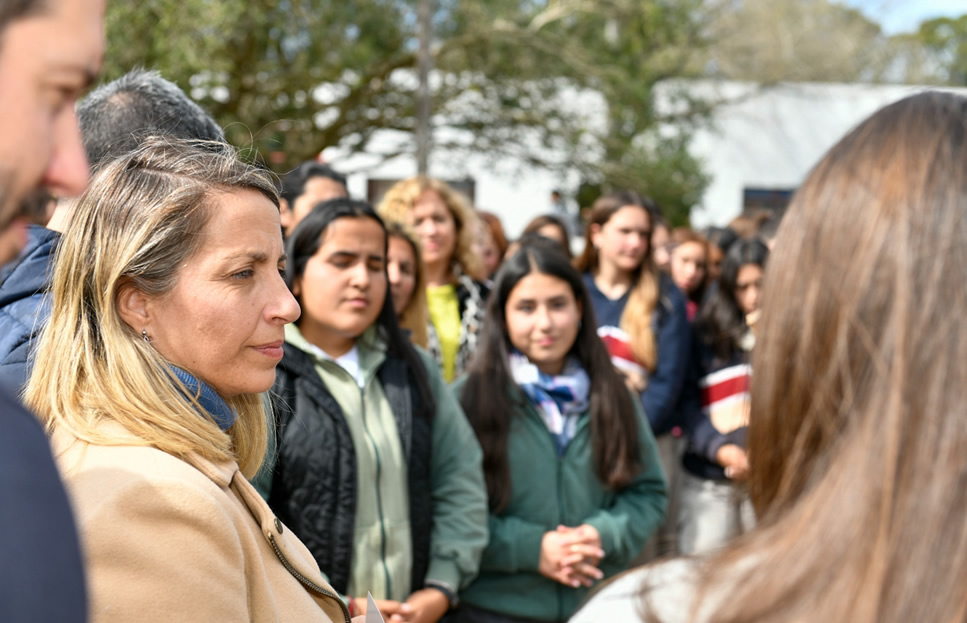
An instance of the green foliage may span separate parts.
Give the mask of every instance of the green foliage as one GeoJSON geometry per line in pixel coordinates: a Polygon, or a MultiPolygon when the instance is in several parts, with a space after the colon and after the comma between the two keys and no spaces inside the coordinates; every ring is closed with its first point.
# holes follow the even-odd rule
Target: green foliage
{"type": "Polygon", "coordinates": [[[948,85],[967,86],[967,13],[957,18],[946,17],[929,20],[921,24],[916,37],[932,57],[933,62],[939,66],[938,74],[943,82],[948,85]]]}
{"type": "MultiPolygon", "coordinates": [[[[708,113],[705,105],[679,97],[672,116],[664,116],[655,103],[664,82],[693,73],[695,52],[704,46],[704,0],[489,0],[485,2],[436,1],[434,17],[434,120],[461,131],[462,140],[442,146],[502,158],[512,154],[526,162],[561,170],[576,167],[589,182],[610,186],[631,186],[657,198],[677,214],[686,214],[707,181],[684,148],[690,131],[708,113]],[[600,105],[592,112],[581,104],[593,93],[600,105]]],[[[215,116],[235,145],[256,147],[281,172],[335,144],[351,152],[366,152],[376,131],[392,129],[411,134],[415,127],[417,0],[146,0],[108,3],[105,79],[114,79],[136,65],[152,68],[179,84],[215,116]]]]}

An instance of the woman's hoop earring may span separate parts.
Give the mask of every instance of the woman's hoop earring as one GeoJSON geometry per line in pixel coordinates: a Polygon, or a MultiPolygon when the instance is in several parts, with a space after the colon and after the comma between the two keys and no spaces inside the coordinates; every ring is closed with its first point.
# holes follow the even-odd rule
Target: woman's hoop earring
{"type": "Polygon", "coordinates": [[[148,334],[146,329],[143,329],[141,333],[142,338],[145,342],[150,344],[151,343],[151,339],[148,334]]]}

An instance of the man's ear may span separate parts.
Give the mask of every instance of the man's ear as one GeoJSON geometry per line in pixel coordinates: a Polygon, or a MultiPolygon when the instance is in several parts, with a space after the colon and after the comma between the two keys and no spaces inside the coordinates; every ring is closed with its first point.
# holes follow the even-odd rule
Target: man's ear
{"type": "Polygon", "coordinates": [[[131,284],[125,284],[120,287],[117,297],[118,312],[125,323],[137,332],[146,329],[150,323],[151,319],[149,300],[145,294],[131,284]]]}

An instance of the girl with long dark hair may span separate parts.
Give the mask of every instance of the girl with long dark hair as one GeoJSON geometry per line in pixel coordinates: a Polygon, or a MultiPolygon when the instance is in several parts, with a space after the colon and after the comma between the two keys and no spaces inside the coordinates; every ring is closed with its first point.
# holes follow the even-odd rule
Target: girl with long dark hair
{"type": "Polygon", "coordinates": [[[404,613],[409,621],[433,623],[455,602],[457,591],[476,574],[480,553],[486,542],[486,505],[479,444],[431,358],[413,347],[400,330],[387,284],[387,231],[381,219],[366,202],[340,198],[320,205],[301,221],[287,241],[289,268],[285,281],[303,309],[299,321],[286,326],[284,354],[273,389],[276,396],[278,453],[268,500],[275,512],[302,539],[355,615],[365,611],[367,591],[371,591],[385,617],[404,613]]]}
{"type": "Polygon", "coordinates": [[[694,376],[697,380],[697,387],[692,388],[693,397],[685,411],[685,430],[688,441],[682,462],[681,509],[678,521],[678,549],[683,554],[702,553],[722,546],[731,538],[750,528],[755,521],[743,482],[747,476],[748,462],[745,445],[749,408],[748,394],[751,371],[750,360],[755,341],[754,328],[763,273],[769,253],[765,244],[756,239],[740,239],[731,246],[724,259],[718,288],[711,294],[695,319],[694,376]]]}
{"type": "Polygon", "coordinates": [[[461,595],[463,605],[453,620],[461,622],[564,621],[573,613],[592,583],[625,568],[661,522],[665,506],[665,488],[653,438],[637,398],[627,390],[596,333],[592,307],[581,278],[555,242],[538,238],[527,242],[498,271],[478,355],[468,376],[453,386],[484,450],[484,467],[490,510],[490,541],[484,552],[479,576],[461,595]]]}

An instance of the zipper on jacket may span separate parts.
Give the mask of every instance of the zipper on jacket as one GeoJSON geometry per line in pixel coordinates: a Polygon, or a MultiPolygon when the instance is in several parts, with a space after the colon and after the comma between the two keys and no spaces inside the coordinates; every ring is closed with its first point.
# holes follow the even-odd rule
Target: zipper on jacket
{"type": "Polygon", "coordinates": [[[270,533],[269,540],[277,556],[287,571],[301,583],[306,587],[315,592],[324,596],[334,599],[339,605],[342,611],[345,623],[351,623],[351,618],[347,607],[341,598],[334,593],[320,586],[300,573],[288,560],[279,548],[274,535],[270,533]]]}
{"type": "Polygon", "coordinates": [[[361,409],[362,419],[367,438],[372,447],[376,461],[376,483],[377,511],[379,516],[381,541],[380,545],[381,565],[382,565],[385,579],[387,596],[392,596],[392,582],[386,562],[386,534],[381,491],[381,459],[378,447],[373,438],[369,430],[367,419],[367,414],[365,404],[365,393],[364,388],[360,387],[361,409]]]}
{"type": "MultiPolygon", "coordinates": [[[[562,483],[564,459],[563,455],[558,455],[556,467],[557,469],[557,480],[556,484],[557,490],[558,525],[564,525],[562,503],[562,483]]],[[[562,621],[564,594],[564,586],[557,582],[556,591],[558,614],[558,619],[562,621]]]]}

